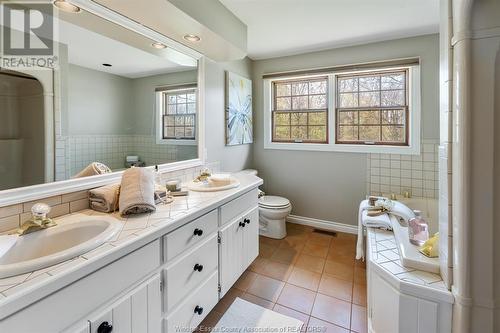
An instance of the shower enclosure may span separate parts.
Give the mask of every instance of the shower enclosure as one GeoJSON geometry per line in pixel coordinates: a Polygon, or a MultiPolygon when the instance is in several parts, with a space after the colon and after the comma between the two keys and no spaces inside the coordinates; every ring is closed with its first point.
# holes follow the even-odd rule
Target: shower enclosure
{"type": "Polygon", "coordinates": [[[0,189],[1,190],[44,183],[53,180],[53,160],[47,159],[46,151],[53,151],[53,127],[46,124],[53,119],[48,112],[52,113],[51,105],[46,103],[46,94],[43,85],[35,76],[25,73],[1,69],[0,74],[0,189]]]}

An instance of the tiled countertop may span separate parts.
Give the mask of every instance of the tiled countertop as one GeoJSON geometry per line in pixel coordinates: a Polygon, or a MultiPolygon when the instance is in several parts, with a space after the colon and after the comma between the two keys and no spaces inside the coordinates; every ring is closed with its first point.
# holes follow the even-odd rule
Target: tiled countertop
{"type": "Polygon", "coordinates": [[[388,281],[400,290],[408,292],[417,296],[426,296],[450,303],[453,303],[453,297],[451,293],[447,288],[440,275],[416,269],[404,267],[401,262],[395,237],[394,232],[375,228],[367,228],[367,248],[369,264],[379,273],[384,275],[388,281]]]}
{"type": "Polygon", "coordinates": [[[196,192],[190,191],[189,195],[184,197],[175,197],[172,203],[158,205],[155,213],[132,216],[123,218],[118,213],[108,214],[101,213],[88,209],[54,219],[60,224],[76,220],[83,220],[91,216],[105,215],[113,217],[122,224],[121,230],[114,238],[95,249],[70,260],[42,269],[16,276],[0,279],[0,320],[7,316],[100,268],[187,223],[250,190],[262,184],[262,180],[256,176],[237,174],[240,184],[239,188],[215,192],[196,192]]]}

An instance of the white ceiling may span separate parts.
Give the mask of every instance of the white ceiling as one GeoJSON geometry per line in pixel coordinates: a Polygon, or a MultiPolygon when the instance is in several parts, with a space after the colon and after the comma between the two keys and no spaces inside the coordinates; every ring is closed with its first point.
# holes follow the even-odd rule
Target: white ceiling
{"type": "MultiPolygon", "coordinates": [[[[63,43],[68,45],[68,59],[69,63],[104,72],[130,78],[136,78],[179,71],[193,69],[192,67],[182,66],[168,59],[132,46],[122,42],[94,32],[65,21],[59,20],[59,40],[63,43]],[[106,67],[101,64],[106,63],[113,65],[111,67],[106,67]]],[[[147,44],[150,45],[151,41],[147,40],[147,44]]],[[[167,48],[162,52],[168,52],[167,48]]]]}
{"type": "Polygon", "coordinates": [[[434,0],[220,0],[223,4],[248,26],[248,56],[253,59],[259,59],[289,55],[325,49],[434,33],[438,33],[439,13],[439,0],[434,0]]]}

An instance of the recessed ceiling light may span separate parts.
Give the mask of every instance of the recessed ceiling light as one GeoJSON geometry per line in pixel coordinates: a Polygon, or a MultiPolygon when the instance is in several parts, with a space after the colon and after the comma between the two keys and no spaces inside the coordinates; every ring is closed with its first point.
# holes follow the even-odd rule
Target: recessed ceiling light
{"type": "Polygon", "coordinates": [[[193,42],[198,42],[202,39],[198,36],[193,34],[185,34],[183,38],[188,41],[193,42]]]}
{"type": "Polygon", "coordinates": [[[167,46],[159,42],[154,42],[156,43],[152,43],[152,47],[156,48],[157,49],[163,49],[167,47],[167,46]]]}
{"type": "Polygon", "coordinates": [[[106,67],[112,67],[112,65],[108,63],[103,63],[102,65],[106,67]]]}
{"type": "Polygon", "coordinates": [[[66,12],[73,13],[79,13],[81,10],[81,8],[68,2],[64,0],[55,0],[54,2],[53,0],[53,5],[59,9],[66,12]]]}

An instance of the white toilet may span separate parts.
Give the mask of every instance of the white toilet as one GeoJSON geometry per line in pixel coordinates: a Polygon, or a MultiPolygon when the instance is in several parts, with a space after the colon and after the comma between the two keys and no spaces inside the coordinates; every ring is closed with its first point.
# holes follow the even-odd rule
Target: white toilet
{"type": "MultiPolygon", "coordinates": [[[[263,236],[278,239],[286,238],[286,219],[292,209],[291,202],[287,199],[282,197],[269,195],[265,195],[262,191],[259,200],[259,233],[263,236]]],[[[256,175],[257,175],[257,170],[248,169],[241,172],[256,175]]]]}

